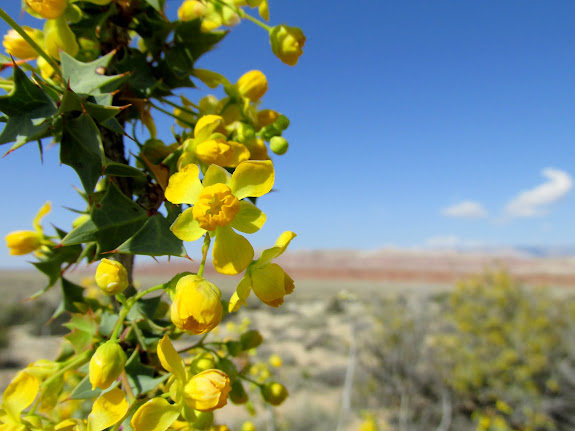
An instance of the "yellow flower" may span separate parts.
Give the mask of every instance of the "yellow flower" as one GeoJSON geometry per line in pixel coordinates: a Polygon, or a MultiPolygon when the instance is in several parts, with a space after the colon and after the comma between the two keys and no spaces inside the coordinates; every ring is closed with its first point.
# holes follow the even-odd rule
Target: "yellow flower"
{"type": "Polygon", "coordinates": [[[175,204],[185,203],[195,205],[181,213],[170,228],[179,239],[186,241],[195,241],[208,232],[211,236],[215,235],[213,254],[213,264],[217,271],[223,274],[234,275],[244,270],[252,260],[254,253],[253,248],[246,238],[236,233],[234,229],[247,233],[257,232],[265,223],[266,217],[264,213],[251,203],[243,199],[247,197],[259,197],[269,192],[274,184],[274,171],[272,161],[245,161],[239,164],[232,175],[220,166],[210,165],[207,170],[202,183],[199,179],[199,169],[197,165],[187,165],[179,172],[171,176],[165,194],[167,200],[175,204]]]}
{"type": "Polygon", "coordinates": [[[273,367],[278,368],[282,366],[282,360],[280,356],[276,354],[272,354],[269,358],[269,362],[273,367]]]}
{"type": "Polygon", "coordinates": [[[260,100],[267,91],[268,87],[268,83],[265,75],[260,70],[253,70],[246,73],[239,78],[236,85],[239,93],[242,97],[247,98],[254,102],[260,100]]]}
{"type": "Polygon", "coordinates": [[[38,249],[41,245],[42,235],[41,235],[34,231],[16,231],[8,234],[5,238],[7,246],[10,250],[10,255],[22,255],[27,254],[33,252],[38,249]]]}
{"type": "Polygon", "coordinates": [[[194,139],[187,139],[184,143],[184,151],[179,160],[179,165],[184,166],[190,163],[194,163],[198,162],[207,165],[215,164],[226,167],[236,167],[240,162],[250,159],[250,153],[244,145],[236,142],[226,141],[225,134],[224,120],[221,116],[215,115],[203,115],[197,122],[194,129],[194,139]]]}
{"type": "Polygon", "coordinates": [[[44,237],[43,230],[40,223],[42,218],[51,211],[51,204],[48,200],[39,210],[34,219],[33,224],[35,231],[17,231],[9,233],[5,238],[8,247],[11,255],[24,255],[36,251],[42,244],[44,237]]]}
{"type": "Polygon", "coordinates": [[[185,0],[182,4],[178,10],[178,18],[182,21],[190,21],[202,17],[205,11],[206,7],[201,1],[197,0],[185,0]]]}
{"type": "Polygon", "coordinates": [[[26,4],[36,13],[46,19],[55,19],[62,16],[67,6],[68,0],[25,0],[26,4]]]}
{"type": "Polygon", "coordinates": [[[299,58],[303,53],[302,49],[305,43],[306,39],[301,29],[284,25],[280,25],[273,28],[270,33],[270,41],[273,53],[283,62],[288,65],[293,66],[297,64],[299,58]]]}
{"type": "Polygon", "coordinates": [[[127,359],[126,355],[121,346],[116,341],[107,341],[98,348],[92,357],[89,364],[89,379],[93,389],[97,388],[106,389],[119,377],[123,370],[127,359]]]}
{"type": "Polygon", "coordinates": [[[227,404],[228,394],[231,389],[229,377],[222,371],[215,369],[209,369],[198,374],[189,379],[184,388],[184,400],[189,407],[199,411],[208,412],[222,407],[227,404]]]}
{"type": "Polygon", "coordinates": [[[287,389],[282,384],[275,382],[269,382],[261,387],[261,394],[265,401],[274,406],[280,406],[287,397],[289,395],[287,389]]]}
{"type": "Polygon", "coordinates": [[[23,431],[27,427],[23,424],[20,416],[23,411],[32,404],[38,393],[40,388],[40,379],[37,377],[24,371],[20,371],[8,386],[2,396],[2,400],[0,412],[0,424],[3,424],[0,429],[10,431],[23,431]]]}
{"type": "Polygon", "coordinates": [[[284,253],[289,244],[296,234],[290,231],[282,233],[272,248],[264,250],[259,259],[253,262],[248,268],[245,275],[240,281],[236,289],[229,302],[229,312],[237,311],[242,305],[246,305],[246,301],[252,290],[261,301],[270,306],[277,307],[284,302],[284,295],[292,293],[295,287],[294,282],[284,270],[278,265],[271,262],[277,257],[284,253]]]}
{"type": "Polygon", "coordinates": [[[171,319],[175,326],[182,330],[198,334],[206,333],[216,327],[221,321],[223,313],[223,308],[220,301],[221,295],[220,291],[216,286],[199,276],[195,275],[188,275],[179,279],[176,286],[176,293],[171,308],[171,319]]]}
{"type": "MultiPolygon", "coordinates": [[[[6,52],[14,57],[22,59],[37,58],[38,54],[32,46],[26,41],[14,30],[10,29],[3,38],[3,45],[6,50],[6,52]]],[[[22,27],[25,31],[36,43],[41,44],[43,39],[43,34],[41,30],[24,26],[22,27]]]]}
{"type": "Polygon", "coordinates": [[[128,286],[128,273],[124,266],[119,262],[103,258],[101,261],[96,270],[95,279],[98,286],[106,295],[115,295],[124,291],[128,286]]]}
{"type": "Polygon", "coordinates": [[[257,431],[257,429],[254,424],[250,421],[247,421],[242,424],[241,431],[257,431]]]}
{"type": "Polygon", "coordinates": [[[257,114],[256,122],[258,129],[271,124],[278,118],[280,114],[274,110],[264,109],[265,110],[258,111],[257,114]]]}

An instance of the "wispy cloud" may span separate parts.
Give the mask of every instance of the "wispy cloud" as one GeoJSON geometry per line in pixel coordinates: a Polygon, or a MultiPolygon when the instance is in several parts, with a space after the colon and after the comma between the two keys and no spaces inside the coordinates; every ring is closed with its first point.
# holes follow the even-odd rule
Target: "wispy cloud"
{"type": "Polygon", "coordinates": [[[522,191],[505,206],[505,215],[512,218],[521,217],[534,217],[546,214],[548,206],[561,199],[571,190],[573,182],[569,174],[560,170],[551,168],[547,168],[542,171],[542,175],[547,178],[546,182],[532,189],[522,191]]]}
{"type": "Polygon", "coordinates": [[[424,248],[441,249],[453,249],[462,248],[477,247],[486,244],[482,241],[466,240],[459,237],[455,235],[439,235],[427,238],[424,243],[424,248]]]}
{"type": "Polygon", "coordinates": [[[442,214],[449,217],[464,218],[472,219],[485,218],[488,214],[484,207],[480,203],[470,200],[466,200],[454,205],[442,209],[442,214]]]}

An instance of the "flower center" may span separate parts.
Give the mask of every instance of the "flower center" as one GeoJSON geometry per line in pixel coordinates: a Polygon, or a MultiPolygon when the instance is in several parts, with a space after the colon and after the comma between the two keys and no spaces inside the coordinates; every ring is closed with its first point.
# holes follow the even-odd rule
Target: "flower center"
{"type": "Polygon", "coordinates": [[[240,208],[239,200],[233,195],[229,187],[224,184],[214,184],[214,185],[206,187],[200,193],[196,202],[193,207],[192,212],[194,219],[198,221],[200,227],[208,231],[214,231],[217,227],[221,227],[227,225],[234,219],[240,208]]]}

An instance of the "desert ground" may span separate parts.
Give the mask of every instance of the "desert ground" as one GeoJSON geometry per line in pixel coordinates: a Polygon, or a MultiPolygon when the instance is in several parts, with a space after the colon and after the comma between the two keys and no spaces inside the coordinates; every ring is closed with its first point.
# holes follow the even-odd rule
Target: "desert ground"
{"type": "MultiPolygon", "coordinates": [[[[571,297],[575,292],[575,257],[538,258],[514,255],[500,256],[472,255],[448,252],[438,253],[390,252],[368,253],[342,252],[301,252],[282,256],[280,263],[296,282],[296,289],[279,308],[264,306],[252,294],[246,307],[223,322],[216,336],[225,338],[227,333],[246,318],[250,318],[250,328],[260,329],[265,342],[258,350],[263,362],[274,352],[282,358],[283,365],[276,369],[270,367],[278,380],[287,386],[290,396],[284,404],[273,411],[264,409],[253,419],[241,405],[225,409],[216,415],[217,421],[229,424],[232,430],[239,430],[242,422],[250,418],[261,430],[357,430],[364,407],[361,400],[363,388],[358,361],[362,354],[362,338],[371,331],[379,303],[387,298],[401,298],[409,302],[422,304],[429,298],[450,291],[456,280],[490,269],[506,268],[512,275],[531,286],[549,285],[557,296],[571,297]]],[[[9,346],[0,352],[0,389],[4,389],[18,369],[39,358],[55,358],[59,348],[59,339],[52,328],[23,321],[9,328],[9,346]]],[[[33,302],[22,302],[30,295],[41,288],[45,280],[42,274],[26,270],[1,270],[0,275],[0,289],[4,309],[12,304],[20,304],[24,307],[34,307],[33,302]]],[[[178,271],[195,271],[194,263],[180,260],[167,264],[149,264],[138,267],[135,279],[142,288],[165,282],[178,271]]],[[[41,306],[33,311],[39,319],[50,316],[59,295],[57,286],[40,300],[41,306]]],[[[223,278],[208,270],[205,275],[220,288],[225,299],[230,297],[239,279],[235,277],[223,278]]],[[[76,281],[93,276],[96,267],[72,273],[71,278],[76,281]]]]}

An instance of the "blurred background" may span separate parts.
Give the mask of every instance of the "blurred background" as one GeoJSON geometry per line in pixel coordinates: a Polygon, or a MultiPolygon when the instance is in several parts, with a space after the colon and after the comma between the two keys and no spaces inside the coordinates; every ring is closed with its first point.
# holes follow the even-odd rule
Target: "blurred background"
{"type": "MultiPolygon", "coordinates": [[[[270,87],[261,105],[289,116],[291,125],[284,135],[291,145],[285,156],[275,156],[277,190],[258,202],[269,218],[264,228],[249,238],[257,249],[269,248],[284,229],[298,234],[280,263],[296,282],[296,290],[277,311],[254,302],[222,329],[222,336],[242,324],[266,328],[264,354],[280,353],[282,365],[268,367],[290,384],[291,400],[274,415],[259,417],[261,429],[312,430],[356,429],[373,425],[382,430],[575,430],[572,414],[575,398],[574,302],[575,272],[575,200],[573,194],[575,59],[573,52],[575,3],[522,0],[470,2],[409,0],[400,2],[363,0],[348,2],[270,0],[271,23],[302,27],[308,39],[297,67],[289,68],[272,55],[265,31],[247,21],[233,28],[229,37],[195,66],[223,73],[233,82],[254,67],[266,73],[270,87]]],[[[43,163],[34,144],[28,144],[0,160],[0,181],[3,186],[0,234],[30,229],[34,214],[49,199],[54,209],[42,222],[67,229],[76,215],[64,207],[82,210],[84,205],[74,188],[80,184],[71,168],[58,165],[58,146],[45,146],[43,163]]],[[[58,301],[57,288],[39,302],[20,302],[43,286],[43,275],[33,273],[29,256],[9,256],[8,248],[0,248],[0,290],[7,299],[0,304],[0,361],[3,386],[16,370],[39,354],[54,356],[59,325],[45,325],[58,301]]],[[[135,274],[143,287],[164,281],[189,263],[175,259],[169,264],[142,259],[135,274]]],[[[22,25],[39,26],[38,20],[20,13],[20,2],[7,2],[2,7],[22,25]]],[[[172,123],[160,115],[157,125],[160,137],[170,142],[172,123]]],[[[238,280],[221,278],[218,284],[229,297],[238,280]]],[[[210,91],[201,86],[184,94],[194,101],[210,91]]],[[[167,0],[168,16],[175,17],[180,0],[167,0]]],[[[88,286],[95,267],[75,274],[88,286]]],[[[200,244],[192,243],[186,247],[193,260],[200,256],[200,244]]],[[[0,21],[0,35],[9,27],[0,21]]],[[[238,425],[246,413],[238,410],[238,425]]]]}

